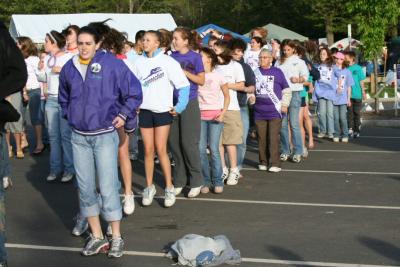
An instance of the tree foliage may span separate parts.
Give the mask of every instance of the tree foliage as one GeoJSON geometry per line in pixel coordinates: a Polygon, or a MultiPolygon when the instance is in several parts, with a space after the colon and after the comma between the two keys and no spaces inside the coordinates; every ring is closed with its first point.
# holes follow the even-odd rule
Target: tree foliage
{"type": "Polygon", "coordinates": [[[346,6],[349,12],[353,14],[358,27],[358,32],[364,48],[364,52],[367,59],[374,59],[380,54],[385,41],[385,36],[390,25],[397,25],[400,12],[400,0],[387,0],[383,1],[379,0],[351,0],[346,6]]]}

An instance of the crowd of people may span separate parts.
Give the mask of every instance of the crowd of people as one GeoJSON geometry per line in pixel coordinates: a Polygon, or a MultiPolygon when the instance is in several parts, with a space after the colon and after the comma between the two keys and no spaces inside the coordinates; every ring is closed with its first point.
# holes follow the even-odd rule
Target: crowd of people
{"type": "MultiPolygon", "coordinates": [[[[49,146],[50,152],[48,183],[59,180],[64,183],[73,181],[76,187],[79,203],[73,235],[80,236],[90,227],[91,235],[81,253],[87,257],[108,250],[108,257],[122,257],[124,242],[121,236],[120,223],[123,212],[128,215],[134,213],[135,205],[132,184],[132,160],[138,159],[138,139],[142,139],[146,184],[142,197],[142,206],[150,206],[157,191],[153,181],[155,164],[159,162],[165,181],[164,207],[172,207],[185,186],[189,188],[187,197],[192,198],[211,192],[222,194],[226,185],[237,185],[243,176],[241,171],[246,152],[246,144],[250,130],[254,127],[258,143],[259,159],[258,170],[275,173],[281,171],[281,162],[290,161],[300,163],[315,146],[309,102],[316,103],[318,118],[318,138],[328,138],[335,142],[348,142],[350,138],[359,137],[361,104],[365,96],[364,75],[353,51],[332,51],[326,45],[319,46],[312,41],[282,40],[269,40],[267,31],[260,27],[251,30],[250,43],[211,29],[201,33],[180,26],[171,32],[164,29],[137,32],[134,43],[130,42],[125,34],[108,26],[106,22],[92,22],[81,28],[72,24],[61,32],[51,31],[46,34],[44,46],[40,51],[29,37],[18,37],[16,43],[25,59],[28,78],[22,92],[15,92],[6,98],[21,116],[19,120],[6,123],[6,139],[9,157],[24,158],[24,148],[28,146],[25,127],[27,118],[25,108],[29,109],[29,119],[34,130],[35,144],[31,154],[39,155],[49,146]],[[99,215],[109,224],[106,233],[108,240],[102,232],[99,215]],[[118,168],[121,173],[124,191],[122,205],[119,196],[120,184],[118,168]],[[209,36],[208,45],[202,45],[202,38],[209,36]],[[15,148],[12,147],[11,134],[14,138],[15,148]]],[[[9,166],[3,173],[3,185],[6,189],[11,184],[9,166]]]]}

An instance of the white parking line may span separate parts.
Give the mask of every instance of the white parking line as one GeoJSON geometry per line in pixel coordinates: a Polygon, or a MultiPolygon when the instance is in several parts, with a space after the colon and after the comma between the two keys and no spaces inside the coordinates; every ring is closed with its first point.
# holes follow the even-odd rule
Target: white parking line
{"type": "Polygon", "coordinates": [[[379,139],[399,139],[400,137],[400,136],[361,136],[358,138],[364,138],[379,139]]]}
{"type": "MultiPolygon", "coordinates": [[[[271,264],[286,265],[294,265],[313,266],[334,267],[338,266],[343,267],[395,267],[397,266],[381,265],[362,264],[342,263],[321,262],[303,261],[299,261],[277,260],[273,259],[251,258],[242,258],[242,262],[253,263],[271,264]]],[[[59,251],[70,252],[77,252],[81,251],[81,248],[67,247],[47,246],[20,244],[6,243],[7,248],[25,249],[38,250],[59,251]]],[[[135,251],[124,251],[124,255],[134,256],[157,257],[165,257],[164,253],[149,252],[135,251]]]]}
{"type": "Polygon", "coordinates": [[[309,150],[310,153],[317,152],[332,152],[349,153],[378,153],[395,154],[399,154],[400,156],[400,151],[394,151],[376,150],[327,150],[319,149],[321,150],[315,149],[316,150],[312,149],[314,150],[309,150]]]}
{"type": "MultiPolygon", "coordinates": [[[[312,173],[325,173],[344,174],[354,174],[373,175],[400,175],[400,173],[396,172],[373,172],[353,171],[341,171],[321,170],[310,170],[292,169],[282,169],[282,172],[293,172],[312,173]]],[[[246,168],[242,168],[242,170],[249,171],[258,171],[258,169],[254,168],[248,168],[244,167],[246,168]]]]}

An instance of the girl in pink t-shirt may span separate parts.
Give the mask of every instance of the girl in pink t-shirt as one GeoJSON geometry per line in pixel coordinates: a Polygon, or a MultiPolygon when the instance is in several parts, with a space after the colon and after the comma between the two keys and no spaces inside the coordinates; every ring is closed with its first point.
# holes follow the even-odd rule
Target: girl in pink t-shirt
{"type": "Polygon", "coordinates": [[[230,100],[229,91],[227,84],[223,75],[213,69],[218,62],[217,56],[214,51],[208,48],[201,48],[200,51],[205,71],[205,84],[198,89],[198,98],[201,115],[201,133],[199,146],[201,162],[202,173],[204,181],[204,185],[201,190],[202,193],[208,193],[211,187],[213,187],[215,193],[223,193],[222,167],[221,158],[219,151],[219,147],[220,139],[223,127],[223,121],[224,115],[228,108],[230,100]],[[207,145],[209,145],[211,156],[211,162],[209,162],[207,154],[207,145]],[[210,170],[210,164],[211,166],[211,173],[210,170]]]}

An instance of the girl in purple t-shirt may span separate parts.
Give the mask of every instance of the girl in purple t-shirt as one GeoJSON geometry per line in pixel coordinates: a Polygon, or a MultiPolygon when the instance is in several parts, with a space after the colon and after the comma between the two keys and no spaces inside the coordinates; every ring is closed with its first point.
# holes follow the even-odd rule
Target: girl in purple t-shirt
{"type": "Polygon", "coordinates": [[[258,134],[259,154],[259,170],[268,170],[271,172],[277,172],[281,171],[280,164],[280,152],[279,150],[280,138],[279,134],[282,126],[282,115],[286,116],[291,99],[291,90],[283,73],[280,69],[271,66],[273,59],[272,54],[266,49],[262,49],[259,55],[259,63],[260,67],[254,70],[256,78],[256,93],[255,91],[256,101],[254,107],[254,116],[258,134]]]}
{"type": "Polygon", "coordinates": [[[203,179],[204,179],[204,185],[200,191],[207,194],[212,186],[215,193],[222,193],[224,183],[222,179],[222,166],[219,148],[220,139],[223,127],[223,122],[224,116],[228,108],[230,100],[229,89],[225,78],[222,74],[215,70],[215,66],[219,63],[217,56],[213,50],[205,47],[201,48],[200,52],[205,69],[205,84],[199,87],[198,94],[198,98],[200,106],[201,118],[201,134],[199,146],[203,179]],[[207,145],[209,145],[211,157],[211,161],[208,160],[207,149],[207,145]],[[210,164],[211,166],[211,178],[210,175],[210,164]]]}
{"type": "MultiPolygon", "coordinates": [[[[182,190],[187,184],[190,177],[190,190],[187,197],[193,198],[199,195],[203,182],[201,174],[199,145],[200,135],[200,113],[198,99],[198,85],[204,85],[205,79],[204,68],[200,54],[196,53],[190,49],[194,40],[191,30],[187,28],[179,27],[173,31],[173,44],[175,51],[171,55],[175,60],[179,62],[190,83],[190,88],[189,101],[185,110],[181,113],[175,116],[171,127],[169,138],[169,145],[175,162],[174,175],[174,183],[176,195],[180,194],[182,190]]],[[[174,92],[174,98],[177,98],[178,91],[174,92]]]]}
{"type": "Polygon", "coordinates": [[[334,58],[336,63],[335,70],[336,75],[338,79],[336,94],[333,102],[334,124],[335,131],[333,141],[338,142],[342,133],[342,142],[347,143],[348,141],[348,135],[347,112],[347,106],[351,106],[350,96],[351,98],[351,88],[354,84],[352,73],[346,68],[349,64],[345,60],[344,54],[338,51],[334,56],[334,58]]]}

